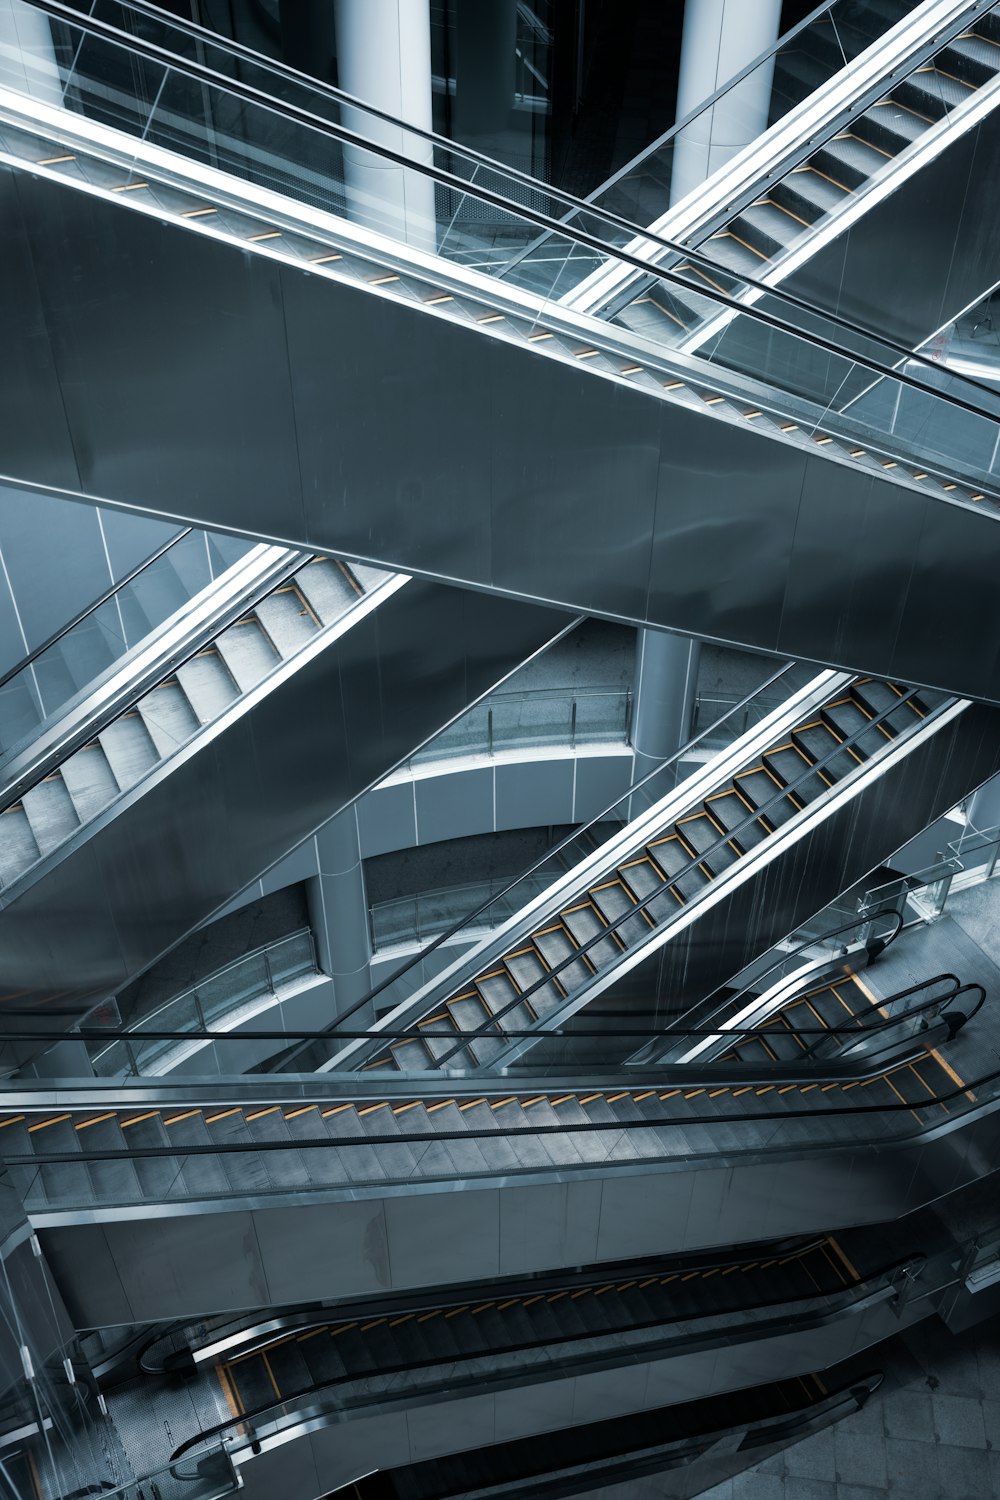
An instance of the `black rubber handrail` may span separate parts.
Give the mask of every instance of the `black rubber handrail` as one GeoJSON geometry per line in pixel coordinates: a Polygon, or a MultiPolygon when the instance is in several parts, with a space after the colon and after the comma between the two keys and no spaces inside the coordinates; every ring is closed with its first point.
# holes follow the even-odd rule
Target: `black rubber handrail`
{"type": "Polygon", "coordinates": [[[196,529],[191,525],[179,531],[160,547],[113,584],[94,601],[30,652],[0,677],[0,689],[31,666],[34,662],[103,605],[111,600],[148,568],[196,529]]]}
{"type": "MultiPolygon", "coordinates": [[[[499,1121],[496,1129],[439,1130],[406,1132],[406,1144],[420,1144],[440,1141],[490,1139],[495,1137],[585,1135],[612,1130],[656,1130],[744,1122],[811,1120],[818,1123],[842,1116],[892,1115],[932,1109],[965,1098],[968,1104],[973,1093],[1000,1080],[1000,1069],[989,1074],[963,1082],[948,1092],[930,1093],[918,1103],[902,1100],[885,1104],[836,1104],[818,1109],[761,1110],[748,1113],[743,1105],[735,1116],[723,1112],[710,1115],[690,1114],[658,1120],[645,1116],[604,1121],[590,1121],[532,1125],[509,1133],[499,1121]]],[[[87,1150],[59,1151],[42,1154],[4,1153],[6,1165],[35,1168],[35,1176],[51,1164],[142,1159],[180,1159],[203,1156],[220,1157],[337,1149],[353,1146],[399,1145],[400,1135],[371,1133],[363,1135],[312,1137],[239,1143],[200,1143],[87,1150]]],[[[443,1179],[436,1173],[420,1179],[425,1182],[452,1181],[458,1176],[471,1179],[494,1174],[477,1172],[454,1173],[443,1179]]],[[[246,1190],[233,1189],[227,1192],[212,1191],[211,1198],[247,1198],[246,1190]]],[[[520,1168],[504,1168],[510,1178],[539,1171],[536,1165],[520,1168]]],[[[589,1168],[592,1163],[560,1163],[559,1172],[589,1168]]],[[[766,1086],[773,1086],[778,1076],[775,1069],[760,1076],[766,1086]]],[[[516,1097],[519,1090],[508,1087],[498,1087],[495,1092],[516,1097]]],[[[917,1128],[899,1140],[921,1134],[927,1127],[918,1121],[917,1128]]],[[[843,1076],[863,1082],[869,1074],[854,1072],[843,1076]]],[[[824,1149],[839,1146],[843,1142],[827,1139],[821,1143],[824,1149]]],[[[885,1076],[884,1064],[869,1075],[873,1079],[885,1076]]],[[[272,1197],[282,1189],[263,1189],[262,1196],[272,1197]]],[[[973,1098],[970,1103],[980,1107],[993,1101],[973,1098]]],[[[962,988],[967,991],[983,990],[981,985],[972,984],[962,988]]],[[[127,1202],[156,1202],[154,1198],[134,1198],[127,1202]]],[[[694,1078],[686,1086],[702,1087],[694,1078]]]]}
{"type": "MultiPolygon", "coordinates": [[[[670,269],[653,264],[575,226],[570,228],[551,216],[431,164],[421,162],[361,134],[288,103],[277,101],[250,85],[227,77],[190,59],[178,59],[166,49],[124,33],[95,19],[85,19],[57,0],[29,0],[35,8],[82,29],[94,32],[146,55],[222,91],[295,120],[309,128],[414,171],[443,186],[478,199],[548,231],[554,231],[603,256],[610,256],[655,279],[676,284],[691,293],[691,283],[670,269]]],[[[848,351],[831,339],[789,323],[755,305],[751,307],[713,286],[697,287],[697,293],[720,306],[799,339],[838,358],[846,358],[873,374],[911,387],[966,412],[997,422],[996,392],[964,376],[949,376],[967,388],[990,396],[989,410],[939,387],[941,366],[898,343],[893,351],[932,370],[936,383],[927,384],[902,370],[857,351],[848,351]]],[[[699,253],[642,228],[560,194],[566,202],[659,246],[780,301],[793,299],[790,294],[729,270],[699,253]]],[[[807,303],[798,308],[838,326],[848,326],[840,316],[807,303]]],[[[890,341],[873,330],[856,326],[850,329],[865,339],[890,346],[890,341]]],[[[539,192],[549,195],[548,186],[535,184],[539,192]]],[[[402,132],[410,128],[403,122],[396,122],[402,132]]]]}

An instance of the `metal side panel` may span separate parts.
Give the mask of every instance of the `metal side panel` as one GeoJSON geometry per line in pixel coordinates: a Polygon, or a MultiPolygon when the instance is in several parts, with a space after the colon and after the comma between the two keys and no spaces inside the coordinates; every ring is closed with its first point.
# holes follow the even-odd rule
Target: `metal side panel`
{"type": "Polygon", "coordinates": [[[21,1007],[58,998],[56,1008],[77,1010],[126,982],[197,926],[532,653],[563,631],[570,620],[556,611],[412,579],[352,622],[331,643],[260,696],[246,711],[184,752],[54,858],[38,867],[0,908],[0,969],[5,990],[22,993],[21,1007]]]}
{"type": "Polygon", "coordinates": [[[39,1212],[31,1216],[55,1279],[78,1326],[138,1322],[394,1292],[655,1255],[663,1256],[896,1220],[979,1178],[1000,1149],[1000,1102],[993,1102],[910,1141],[860,1142],[797,1152],[775,1151],[583,1168],[540,1169],[517,1177],[496,1175],[415,1192],[411,1184],[360,1186],[291,1198],[279,1207],[241,1199],[123,1211],[39,1212]]]}
{"type": "Polygon", "coordinates": [[[5,474],[29,484],[51,471],[48,454],[64,451],[67,425],[79,473],[67,487],[143,512],[318,548],[408,571],[829,664],[1000,701],[999,647],[981,625],[981,608],[1000,569],[1000,525],[993,517],[796,447],[700,411],[671,406],[620,379],[601,377],[410,306],[333,281],[41,178],[0,171],[0,319],[21,327],[25,307],[35,307],[47,341],[29,370],[6,364],[0,375],[0,450],[5,474]],[[30,423],[8,421],[34,368],[40,370],[37,414],[30,423]]]}

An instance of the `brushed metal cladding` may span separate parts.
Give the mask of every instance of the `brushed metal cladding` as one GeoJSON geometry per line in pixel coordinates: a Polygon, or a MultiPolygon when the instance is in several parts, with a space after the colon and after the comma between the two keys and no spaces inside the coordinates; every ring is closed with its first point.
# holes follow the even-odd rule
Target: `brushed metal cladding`
{"type": "Polygon", "coordinates": [[[80,474],[58,476],[127,508],[327,550],[451,581],[773,651],[882,675],[896,673],[965,695],[1000,701],[996,666],[953,631],[904,651],[907,622],[941,600],[958,603],[990,590],[1000,570],[1000,526],[995,519],[783,443],[700,410],[667,406],[655,396],[397,302],[334,282],[25,173],[18,176],[0,252],[0,318],[23,329],[26,309],[43,308],[48,347],[36,315],[25,331],[40,343],[37,360],[0,369],[0,410],[19,410],[24,381],[38,385],[37,412],[10,436],[1,467],[26,483],[52,473],[51,454],[65,452],[67,423],[80,474]],[[870,559],[844,520],[880,507],[908,514],[894,550],[883,541],[870,559]],[[819,556],[828,560],[824,587],[834,597],[839,579],[851,581],[829,612],[784,609],[819,556]],[[920,535],[932,517],[944,541],[914,570],[920,535]],[[54,372],[63,404],[51,399],[54,372]]]}
{"type": "Polygon", "coordinates": [[[797,566],[794,543],[801,491],[812,460],[800,450],[775,443],[757,445],[753,428],[718,424],[709,444],[696,419],[674,407],[661,410],[660,449],[656,514],[652,537],[648,618],[701,634],[776,649],[785,585],[797,566]]]}
{"type": "Polygon", "coordinates": [[[192,234],[168,235],[157,220],[138,214],[115,214],[114,206],[82,193],[53,194],[50,184],[23,173],[18,179],[19,197],[83,489],[115,498],[141,494],[156,512],[208,511],[224,493],[243,531],[303,535],[303,520],[278,266],[247,251],[205,255],[206,241],[192,234]]]}
{"type": "Polygon", "coordinates": [[[718,902],[627,976],[621,987],[613,987],[597,1002],[599,1007],[611,1000],[646,1002],[672,1014],[705,996],[827,905],[1000,769],[1000,711],[975,704],[823,820],[815,828],[718,902]]]}
{"type": "Polygon", "coordinates": [[[490,1175],[417,1194],[405,1185],[372,1184],[269,1207],[243,1199],[197,1203],[190,1212],[159,1207],[136,1218],[102,1212],[101,1221],[47,1222],[44,1212],[35,1216],[36,1233],[76,1325],[153,1320],[428,1287],[454,1280],[457,1244],[462,1282],[654,1255],[666,1256],[789,1236],[830,1233],[849,1226],[894,1221],[981,1177],[995,1163],[1000,1145],[1000,1101],[992,1101],[907,1141],[823,1143],[823,1150],[738,1152],[724,1147],[714,1156],[540,1171],[518,1178],[490,1175]],[[522,1231],[539,1214],[553,1230],[537,1238],[522,1231]]]}
{"type": "MultiPolygon", "coordinates": [[[[901,566],[913,567],[928,510],[907,491],[880,485],[874,475],[847,493],[836,486],[836,475],[827,475],[822,465],[810,465],[803,484],[795,527],[795,566],[788,571],[775,650],[781,653],[789,640],[808,658],[826,649],[847,659],[863,656],[869,639],[880,638],[894,663],[899,640],[892,638],[887,612],[893,608],[891,592],[901,566]],[[830,506],[836,506],[836,525],[831,524],[830,506]]],[[[920,600],[922,609],[940,624],[937,607],[924,595],[920,600]]]]}
{"type": "Polygon", "coordinates": [[[566,628],[567,616],[538,606],[412,579],[210,740],[193,746],[89,829],[0,903],[0,963],[5,987],[22,992],[19,1009],[52,1001],[64,1016],[107,994],[145,968],[338,811],[523,660],[566,628]]]}
{"type": "Polygon", "coordinates": [[[34,252],[22,209],[22,195],[30,183],[19,172],[0,167],[0,265],[9,295],[3,295],[1,321],[4,354],[0,374],[0,449],[7,472],[30,474],[37,483],[76,489],[82,485],[69,425],[64,409],[46,314],[34,265],[34,252]]]}

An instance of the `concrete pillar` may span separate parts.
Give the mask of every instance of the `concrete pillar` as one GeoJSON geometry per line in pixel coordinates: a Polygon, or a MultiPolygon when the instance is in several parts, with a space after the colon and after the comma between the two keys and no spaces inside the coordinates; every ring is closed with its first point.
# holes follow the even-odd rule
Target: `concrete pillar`
{"type": "MultiPolygon", "coordinates": [[[[432,129],[432,98],[429,0],[336,0],[334,13],[339,87],[389,115],[428,131],[432,129]]],[[[343,154],[349,216],[355,221],[424,249],[436,249],[435,188],[431,179],[419,173],[390,163],[363,149],[348,147],[343,154]]],[[[419,162],[432,163],[433,156],[430,144],[397,126],[375,122],[363,114],[345,108],[342,123],[371,140],[419,162]]]]}
{"type": "MultiPolygon", "coordinates": [[[[773,45],[780,31],[781,0],[686,0],[678,88],[677,118],[681,120],[745,66],[773,45]]],[[[670,198],[673,204],[690,193],[766,128],[772,87],[773,61],[754,71],[676,137],[670,198]]]]}
{"type": "Polygon", "coordinates": [[[509,130],[515,80],[516,0],[457,0],[455,15],[456,58],[455,67],[456,87],[452,120],[455,138],[491,155],[501,155],[503,151],[503,134],[509,130]]]}
{"type": "Polygon", "coordinates": [[[340,1015],[371,988],[370,965],[372,950],[356,808],[352,805],[325,824],[316,837],[319,874],[308,883],[309,915],[316,941],[320,966],[334,981],[335,1014],[340,1015]]]}
{"type": "Polygon", "coordinates": [[[633,780],[638,781],[689,739],[697,684],[701,642],[664,631],[647,629],[638,631],[632,730],[634,757],[633,780]]]}

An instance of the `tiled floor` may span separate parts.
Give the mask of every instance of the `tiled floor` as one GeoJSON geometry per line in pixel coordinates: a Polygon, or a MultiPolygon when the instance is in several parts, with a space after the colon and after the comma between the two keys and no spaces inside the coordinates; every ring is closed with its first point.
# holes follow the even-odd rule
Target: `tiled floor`
{"type": "Polygon", "coordinates": [[[704,1493],[699,1500],[885,1500],[1000,1500],[1000,1320],[995,1319],[956,1338],[936,1320],[920,1326],[885,1349],[873,1352],[872,1366],[886,1370],[886,1384],[858,1414],[787,1449],[756,1467],[704,1493]]]}

